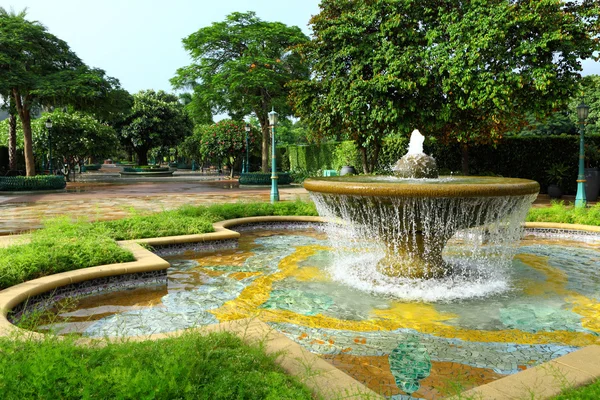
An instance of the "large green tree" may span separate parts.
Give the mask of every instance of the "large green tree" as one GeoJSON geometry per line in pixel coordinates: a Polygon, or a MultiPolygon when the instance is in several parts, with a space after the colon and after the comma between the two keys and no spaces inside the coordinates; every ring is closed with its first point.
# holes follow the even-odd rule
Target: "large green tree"
{"type": "Polygon", "coordinates": [[[90,110],[108,120],[128,105],[128,94],[120,88],[117,80],[106,76],[104,71],[86,66],[69,47],[67,43],[48,32],[46,28],[38,22],[26,20],[25,13],[11,13],[0,7],[0,94],[11,96],[22,125],[24,138],[24,151],[27,176],[35,175],[35,169],[31,125],[31,111],[35,106],[50,107],[71,105],[80,110],[90,110]]]}
{"type": "Polygon", "coordinates": [[[187,136],[191,135],[193,130],[193,124],[177,96],[162,91],[146,90],[133,95],[134,103],[130,112],[118,123],[117,127],[122,144],[136,153],[139,165],[148,165],[148,152],[151,148],[175,146],[187,136]]]}
{"type": "Polygon", "coordinates": [[[560,0],[422,0],[417,3],[411,0],[378,0],[366,2],[347,0],[323,0],[320,13],[311,20],[315,38],[298,51],[315,62],[311,81],[293,84],[292,101],[297,112],[317,136],[322,137],[341,132],[356,141],[362,154],[364,172],[371,172],[376,164],[382,138],[391,133],[407,134],[415,128],[445,141],[463,143],[465,151],[469,143],[495,143],[506,131],[517,130],[529,112],[541,115],[565,105],[578,86],[582,59],[591,58],[600,48],[598,19],[600,6],[597,1],[564,2],[560,0]]]}
{"type": "Polygon", "coordinates": [[[292,53],[290,49],[309,40],[298,27],[290,27],[278,22],[268,22],[260,20],[253,12],[241,13],[237,12],[229,15],[226,20],[201,29],[182,40],[185,48],[190,54],[194,63],[177,71],[177,75],[170,82],[177,89],[187,88],[193,91],[192,96],[199,110],[206,106],[214,113],[228,113],[233,120],[240,120],[245,116],[253,113],[260,123],[262,134],[262,169],[267,172],[268,166],[269,142],[270,135],[268,117],[268,112],[273,108],[283,117],[293,113],[287,102],[288,91],[286,84],[292,80],[308,79],[309,68],[299,55],[292,53]]]}

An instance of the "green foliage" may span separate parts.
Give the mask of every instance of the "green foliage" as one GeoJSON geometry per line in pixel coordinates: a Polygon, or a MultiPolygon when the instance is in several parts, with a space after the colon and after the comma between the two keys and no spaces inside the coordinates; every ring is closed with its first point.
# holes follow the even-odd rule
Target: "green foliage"
{"type": "MultiPolygon", "coordinates": [[[[239,179],[239,184],[244,185],[272,185],[271,173],[254,172],[252,173],[242,173],[239,179]]],[[[278,185],[287,185],[292,182],[292,178],[289,173],[277,172],[278,180],[278,185]]]]}
{"type": "Polygon", "coordinates": [[[597,380],[592,383],[588,385],[582,387],[569,389],[557,396],[552,398],[552,400],[595,400],[600,398],[600,380],[597,380]]]}
{"type": "Polygon", "coordinates": [[[55,190],[64,189],[66,186],[66,182],[64,176],[56,176],[50,175],[46,176],[42,175],[40,176],[36,176],[28,177],[22,176],[4,177],[0,177],[0,191],[26,191],[49,190],[55,190]]]}
{"type": "Polygon", "coordinates": [[[213,205],[206,208],[209,213],[213,215],[216,220],[224,220],[237,218],[259,216],[278,215],[317,216],[316,208],[312,202],[303,202],[299,200],[294,202],[258,203],[237,203],[213,205]]]}
{"type": "MultiPolygon", "coordinates": [[[[288,90],[285,84],[294,79],[307,79],[309,74],[308,65],[297,55],[289,52],[290,48],[309,40],[298,27],[290,27],[278,22],[268,22],[260,20],[254,12],[241,13],[236,12],[227,16],[225,20],[200,29],[183,40],[184,47],[191,54],[194,64],[179,69],[171,82],[176,89],[188,88],[193,90],[192,103],[211,110],[213,114],[227,112],[233,120],[239,120],[253,112],[260,123],[264,141],[268,150],[269,129],[267,114],[273,106],[282,118],[292,113],[287,101],[288,90]]],[[[268,152],[263,155],[263,171],[265,169],[268,152]]]]}
{"type": "Polygon", "coordinates": [[[94,171],[99,170],[102,166],[103,165],[97,164],[86,164],[84,166],[87,171],[94,171]]]}
{"type": "MultiPolygon", "coordinates": [[[[229,168],[233,175],[233,167],[239,159],[244,156],[246,147],[245,136],[246,138],[245,125],[244,121],[222,120],[215,124],[201,127],[200,132],[200,137],[199,152],[203,160],[209,160],[218,163],[223,161],[229,168]]],[[[248,132],[248,142],[249,148],[253,146],[256,140],[257,132],[251,128],[250,132],[248,132]]]]}
{"type": "Polygon", "coordinates": [[[147,156],[150,149],[156,147],[167,147],[176,145],[187,136],[191,135],[193,131],[193,125],[177,96],[161,91],[148,90],[138,92],[133,96],[134,102],[131,112],[122,119],[117,125],[120,138],[123,145],[128,148],[133,149],[137,155],[139,164],[145,166],[148,162],[147,156]]]}
{"type": "Polygon", "coordinates": [[[80,110],[90,110],[104,119],[110,119],[129,106],[129,94],[120,88],[118,80],[106,76],[103,70],[90,68],[83,63],[64,41],[49,33],[44,26],[37,22],[25,20],[25,11],[18,14],[8,12],[0,7],[0,95],[5,98],[11,95],[23,127],[23,134],[27,139],[24,151],[26,163],[27,175],[35,175],[35,166],[31,135],[31,110],[39,106],[62,106],[71,105],[80,110]]]}
{"type": "Polygon", "coordinates": [[[334,159],[333,164],[333,168],[337,170],[344,166],[355,166],[360,165],[359,155],[357,149],[356,145],[354,141],[344,141],[337,145],[334,151],[333,156],[334,159]]]}
{"type": "Polygon", "coordinates": [[[568,175],[569,167],[563,163],[556,163],[552,164],[548,170],[546,170],[546,175],[550,184],[554,184],[560,187],[563,185],[563,181],[568,175]]]}
{"type": "Polygon", "coordinates": [[[133,261],[133,254],[119,247],[111,237],[108,230],[99,225],[84,222],[72,223],[66,219],[59,219],[46,222],[43,229],[32,232],[30,244],[16,245],[5,248],[0,248],[0,290],[28,280],[51,274],[77,269],[106,264],[133,261]]]}
{"type": "Polygon", "coordinates": [[[415,127],[448,143],[488,144],[496,142],[505,132],[517,130],[529,111],[540,116],[565,105],[578,88],[582,60],[591,57],[600,49],[598,20],[600,3],[591,1],[565,3],[558,0],[538,2],[491,1],[452,1],[422,0],[416,8],[413,0],[386,0],[371,2],[340,0],[323,0],[320,5],[320,13],[312,18],[313,41],[298,47],[298,52],[313,62],[312,80],[292,84],[291,100],[297,113],[317,139],[340,133],[355,141],[367,163],[365,173],[374,171],[383,139],[391,134],[408,135],[415,127]]]}
{"type": "MultiPolygon", "coordinates": [[[[409,142],[407,138],[403,136],[391,136],[384,139],[380,154],[378,159],[378,163],[375,172],[378,173],[387,174],[391,173],[391,168],[400,158],[406,154],[409,142]]],[[[429,144],[427,140],[425,144],[429,144]]]]}
{"type": "Polygon", "coordinates": [[[575,126],[579,126],[576,108],[582,102],[583,102],[590,107],[588,119],[586,121],[585,130],[586,134],[600,134],[600,75],[591,75],[583,78],[581,84],[581,89],[577,95],[575,95],[569,105],[569,114],[572,122],[575,126]]]}
{"type": "Polygon", "coordinates": [[[600,226],[600,204],[596,204],[590,207],[585,208],[579,207],[567,206],[561,201],[554,201],[550,207],[541,207],[531,208],[528,213],[527,218],[527,222],[550,222],[555,223],[578,224],[596,226],[600,226]]]}
{"type": "Polygon", "coordinates": [[[290,146],[287,147],[287,152],[290,162],[290,170],[293,171],[301,170],[310,171],[315,171],[321,169],[333,169],[334,159],[333,155],[337,145],[336,143],[317,144],[310,145],[290,146]]]}
{"type": "Polygon", "coordinates": [[[33,399],[223,399],[311,399],[311,392],[273,362],[278,354],[266,355],[262,346],[245,344],[233,334],[224,332],[207,334],[189,332],[178,337],[154,341],[130,342],[115,342],[102,341],[96,346],[82,346],[75,343],[75,338],[60,338],[48,335],[42,340],[15,340],[11,338],[0,338],[0,346],[3,355],[0,359],[0,398],[7,400],[33,399]]]}
{"type": "Polygon", "coordinates": [[[108,231],[111,237],[117,240],[129,240],[143,238],[196,234],[212,232],[214,231],[211,218],[206,218],[207,214],[204,214],[204,218],[192,217],[174,210],[175,211],[166,211],[159,213],[144,215],[140,214],[117,220],[101,222],[96,223],[108,231]]]}

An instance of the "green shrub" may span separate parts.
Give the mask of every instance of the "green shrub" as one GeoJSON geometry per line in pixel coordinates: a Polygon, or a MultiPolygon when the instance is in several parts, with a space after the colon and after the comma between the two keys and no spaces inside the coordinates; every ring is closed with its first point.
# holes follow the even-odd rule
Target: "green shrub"
{"type": "Polygon", "coordinates": [[[98,170],[103,166],[99,164],[89,164],[84,166],[87,171],[93,171],[98,170]]]}
{"type": "Polygon", "coordinates": [[[312,171],[327,169],[333,169],[334,157],[333,155],[338,143],[324,143],[317,145],[308,145],[288,146],[286,154],[289,156],[289,167],[292,171],[302,169],[312,171]]]}
{"type": "MultiPolygon", "coordinates": [[[[253,172],[251,173],[241,173],[239,180],[239,184],[244,185],[272,185],[271,173],[253,172]]],[[[278,185],[287,185],[292,182],[292,178],[289,173],[285,172],[277,172],[278,180],[278,185]]]]}
{"type": "Polygon", "coordinates": [[[50,175],[38,175],[36,176],[22,176],[0,177],[0,191],[25,191],[48,190],[58,190],[66,188],[66,182],[64,176],[50,175]]]}
{"type": "Polygon", "coordinates": [[[105,264],[134,261],[133,255],[128,251],[123,249],[112,239],[109,231],[98,224],[83,222],[72,223],[67,218],[62,218],[45,222],[43,229],[32,232],[30,243],[26,244],[0,248],[0,289],[6,288],[30,279],[61,272],[105,264]]]}
{"type": "Polygon", "coordinates": [[[0,377],[0,398],[5,400],[38,399],[282,399],[311,399],[311,392],[273,362],[277,355],[266,355],[261,347],[248,345],[232,334],[223,332],[206,335],[189,332],[179,337],[153,341],[112,343],[102,341],[100,346],[80,346],[75,343],[75,338],[58,338],[48,335],[42,340],[13,340],[9,338],[0,338],[0,377]]]}
{"type": "Polygon", "coordinates": [[[356,145],[354,141],[343,141],[335,148],[333,156],[333,169],[339,170],[344,166],[356,166],[360,165],[359,153],[356,145]]]}
{"type": "Polygon", "coordinates": [[[567,206],[561,201],[557,202],[552,202],[551,207],[531,208],[527,216],[527,222],[549,222],[558,223],[579,224],[595,226],[600,226],[600,203],[596,204],[593,206],[586,208],[567,206]]]}

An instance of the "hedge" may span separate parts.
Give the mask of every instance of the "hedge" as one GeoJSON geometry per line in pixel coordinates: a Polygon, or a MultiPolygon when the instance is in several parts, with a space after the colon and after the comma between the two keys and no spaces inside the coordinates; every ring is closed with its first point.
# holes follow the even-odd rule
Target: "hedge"
{"type": "MultiPolygon", "coordinates": [[[[242,173],[239,179],[239,184],[244,185],[272,185],[271,173],[265,173],[257,172],[259,173],[253,172],[255,173],[242,173]]],[[[278,180],[278,185],[287,185],[292,182],[292,178],[289,173],[285,173],[277,172],[278,180]]]]}
{"type": "Polygon", "coordinates": [[[98,170],[103,166],[99,164],[88,164],[84,166],[87,171],[94,171],[98,170]]]}
{"type": "Polygon", "coordinates": [[[52,175],[39,175],[30,177],[24,176],[0,177],[0,191],[27,191],[50,190],[58,190],[66,188],[66,181],[64,176],[52,175]]]}
{"type": "MultiPolygon", "coordinates": [[[[536,180],[541,183],[543,192],[549,183],[546,171],[554,164],[563,163],[569,168],[564,189],[566,193],[574,193],[576,188],[579,148],[579,135],[561,135],[559,136],[516,136],[506,137],[495,146],[489,145],[470,145],[469,150],[469,170],[472,175],[488,175],[492,174],[508,177],[516,177],[536,180]]],[[[335,162],[334,157],[335,150],[339,143],[297,146],[289,146],[287,152],[290,162],[290,171],[313,171],[331,169],[335,162]]],[[[435,157],[439,168],[448,171],[461,172],[461,151],[458,144],[445,145],[431,140],[425,140],[425,152],[435,157]]],[[[391,166],[406,153],[408,141],[405,137],[391,137],[384,140],[376,169],[376,173],[389,173],[391,166]]],[[[600,146],[600,135],[586,135],[585,141],[600,146]]]]}

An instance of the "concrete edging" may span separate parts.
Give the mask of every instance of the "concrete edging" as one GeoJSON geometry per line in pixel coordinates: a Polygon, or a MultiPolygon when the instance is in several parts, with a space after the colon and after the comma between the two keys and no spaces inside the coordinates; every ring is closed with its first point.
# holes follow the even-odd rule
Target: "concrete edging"
{"type": "MultiPolygon", "coordinates": [[[[204,234],[154,238],[117,242],[123,247],[133,252],[136,261],[132,262],[99,266],[56,274],[21,283],[0,292],[0,336],[7,336],[20,332],[26,337],[40,338],[45,335],[20,329],[10,323],[7,318],[8,312],[17,305],[31,297],[69,284],[102,277],[129,273],[161,270],[169,267],[169,263],[142,247],[141,243],[153,246],[160,246],[184,243],[237,239],[241,235],[228,228],[246,224],[276,222],[325,222],[322,217],[276,216],[242,218],[222,221],[213,224],[215,232],[204,234]]],[[[281,352],[282,356],[277,358],[277,362],[289,373],[297,377],[315,393],[327,398],[383,398],[368,388],[259,320],[239,320],[203,327],[198,330],[209,332],[226,330],[234,333],[249,342],[265,340],[267,353],[281,352]]],[[[555,396],[567,387],[576,387],[588,384],[600,378],[600,346],[589,346],[551,361],[467,391],[453,398],[503,399],[531,397],[533,392],[540,399],[555,396]]],[[[577,230],[600,233],[600,227],[580,225],[545,223],[526,223],[525,228],[540,229],[577,230]]],[[[127,338],[131,340],[155,340],[180,335],[182,331],[171,333],[127,338]]],[[[9,242],[20,238],[15,235],[9,242]]]]}

